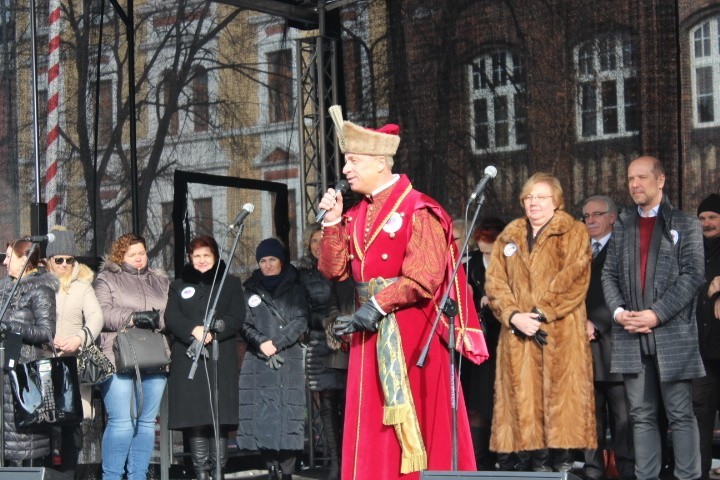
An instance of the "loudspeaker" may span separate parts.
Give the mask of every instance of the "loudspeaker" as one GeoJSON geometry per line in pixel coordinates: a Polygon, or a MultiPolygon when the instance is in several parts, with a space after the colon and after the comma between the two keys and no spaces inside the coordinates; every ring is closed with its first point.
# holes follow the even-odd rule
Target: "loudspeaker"
{"type": "Polygon", "coordinates": [[[568,472],[512,472],[490,471],[477,472],[467,471],[423,471],[421,474],[421,480],[466,480],[473,479],[500,480],[504,479],[525,480],[535,479],[558,480],[580,480],[580,478],[568,472]]]}
{"type": "Polygon", "coordinates": [[[4,467],[0,469],[0,480],[63,480],[69,478],[58,471],[41,467],[4,467]]]}

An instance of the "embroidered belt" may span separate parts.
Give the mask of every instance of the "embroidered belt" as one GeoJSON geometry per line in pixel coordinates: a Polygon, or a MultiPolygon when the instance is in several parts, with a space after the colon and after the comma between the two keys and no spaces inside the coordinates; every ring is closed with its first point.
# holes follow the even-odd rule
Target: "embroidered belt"
{"type": "MultiPolygon", "coordinates": [[[[401,473],[405,474],[427,469],[427,455],[421,433],[407,374],[407,367],[402,346],[402,340],[394,313],[390,312],[379,323],[376,350],[379,375],[384,397],[383,424],[393,427],[402,451],[401,466],[401,473]]],[[[355,284],[359,300],[363,304],[371,297],[396,281],[397,278],[385,279],[378,277],[368,282],[355,284]]]]}
{"type": "Polygon", "coordinates": [[[368,299],[389,285],[398,280],[398,277],[388,279],[384,279],[381,277],[377,277],[367,282],[362,282],[356,283],[356,290],[360,304],[364,304],[368,299]]]}

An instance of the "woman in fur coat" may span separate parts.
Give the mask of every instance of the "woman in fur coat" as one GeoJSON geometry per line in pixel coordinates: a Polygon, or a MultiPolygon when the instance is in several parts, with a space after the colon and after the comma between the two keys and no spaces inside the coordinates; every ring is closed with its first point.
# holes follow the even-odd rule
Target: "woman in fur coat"
{"type": "MultiPolygon", "coordinates": [[[[78,249],[74,233],[60,226],[55,226],[50,232],[55,235],[55,241],[47,245],[45,265],[48,272],[58,278],[61,286],[56,294],[56,322],[57,326],[54,343],[58,355],[77,355],[82,348],[92,345],[101,332],[103,325],[103,313],[92,286],[94,272],[88,267],[77,260],[78,249]]],[[[53,449],[59,448],[61,463],[56,466],[59,471],[74,473],[83,441],[82,424],[62,426],[59,446],[57,434],[53,436],[53,449]]],[[[91,412],[92,385],[80,385],[84,411],[91,412]]]]}
{"type": "Polygon", "coordinates": [[[499,453],[529,452],[518,457],[527,459],[528,464],[518,466],[521,470],[550,471],[552,465],[559,471],[568,471],[572,464],[571,449],[594,449],[596,444],[591,352],[585,331],[586,314],[584,301],[589,283],[591,258],[588,235],[585,226],[563,211],[564,203],[562,189],[558,180],[550,174],[536,173],[525,184],[519,197],[527,215],[510,223],[496,240],[487,274],[486,290],[492,310],[502,325],[498,344],[495,389],[495,404],[492,426],[491,449],[499,453]]]}

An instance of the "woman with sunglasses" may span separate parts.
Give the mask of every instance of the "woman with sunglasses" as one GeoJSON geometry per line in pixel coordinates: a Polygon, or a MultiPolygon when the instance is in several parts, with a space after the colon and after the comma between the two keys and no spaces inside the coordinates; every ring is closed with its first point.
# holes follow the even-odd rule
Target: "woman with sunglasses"
{"type": "MultiPolygon", "coordinates": [[[[7,269],[8,276],[0,281],[0,305],[10,304],[2,320],[3,327],[9,327],[12,332],[20,334],[23,339],[18,364],[51,356],[48,346],[55,333],[55,294],[58,289],[58,280],[52,275],[38,270],[40,256],[38,246],[24,239],[8,243],[5,259],[3,263],[7,269]],[[19,283],[12,299],[8,299],[16,281],[19,283]]],[[[8,374],[4,378],[3,412],[4,418],[4,449],[5,465],[28,466],[41,466],[49,464],[46,457],[50,454],[50,430],[44,428],[31,430],[15,427],[13,395],[8,374]]]]}
{"type": "MultiPolygon", "coordinates": [[[[103,325],[103,313],[92,286],[94,272],[87,266],[78,262],[75,257],[78,251],[74,233],[56,225],[50,232],[55,236],[55,241],[47,245],[46,253],[45,269],[60,280],[60,288],[56,294],[56,333],[54,339],[54,345],[58,355],[76,355],[82,347],[91,345],[99,335],[103,325]]],[[[61,462],[59,470],[70,473],[75,470],[79,453],[82,447],[82,436],[78,434],[80,425],[63,427],[59,451],[61,462]]],[[[81,392],[85,406],[91,401],[92,387],[87,385],[81,385],[81,392]]]]}

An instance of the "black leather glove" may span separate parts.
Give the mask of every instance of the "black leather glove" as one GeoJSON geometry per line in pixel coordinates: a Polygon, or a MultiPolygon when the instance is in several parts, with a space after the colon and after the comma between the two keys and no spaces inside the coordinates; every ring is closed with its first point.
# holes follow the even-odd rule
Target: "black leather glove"
{"type": "Polygon", "coordinates": [[[186,351],[186,355],[190,358],[194,358],[196,356],[198,349],[202,349],[201,354],[203,357],[208,358],[209,354],[207,350],[197,339],[193,338],[193,340],[191,344],[186,351]]]}
{"type": "Polygon", "coordinates": [[[132,320],[135,326],[139,328],[151,329],[155,329],[159,328],[159,311],[156,309],[149,311],[140,311],[132,313],[132,320]]]}
{"type": "Polygon", "coordinates": [[[353,315],[346,315],[337,317],[333,326],[334,332],[337,337],[360,331],[376,332],[378,328],[378,323],[384,315],[376,308],[371,300],[367,300],[353,315]]]}
{"type": "Polygon", "coordinates": [[[277,353],[271,356],[270,356],[266,362],[267,365],[271,368],[275,370],[278,370],[284,363],[284,359],[277,353]]]}
{"type": "Polygon", "coordinates": [[[543,347],[548,344],[547,336],[547,332],[542,329],[538,329],[536,333],[533,337],[533,338],[538,345],[538,346],[543,347]]]}

